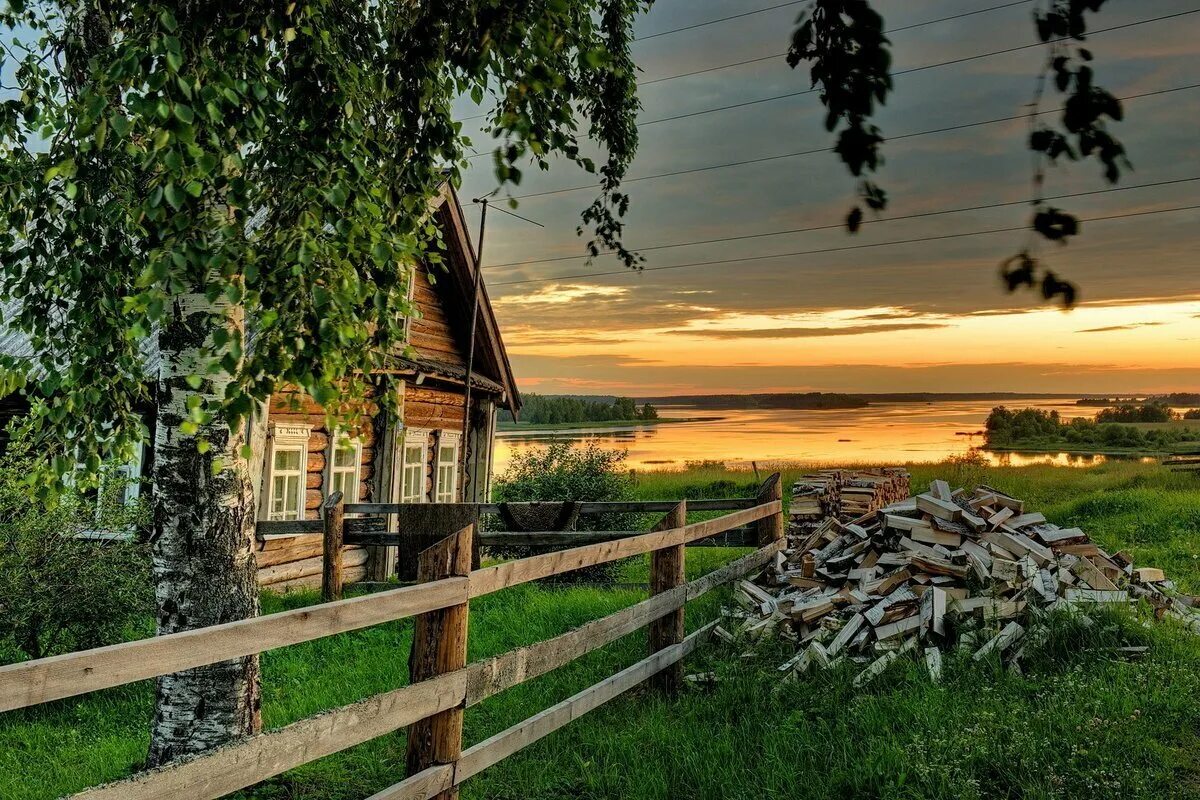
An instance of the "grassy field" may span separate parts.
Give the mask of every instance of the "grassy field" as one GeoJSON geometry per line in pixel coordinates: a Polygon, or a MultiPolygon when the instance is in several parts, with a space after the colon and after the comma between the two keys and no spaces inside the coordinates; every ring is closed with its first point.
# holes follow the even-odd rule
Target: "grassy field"
{"type": "MultiPolygon", "coordinates": [[[[944,684],[933,685],[914,664],[901,663],[867,690],[853,690],[848,673],[837,671],[791,685],[780,685],[775,667],[786,655],[783,648],[740,659],[741,649],[711,644],[689,659],[687,670],[718,672],[720,683],[668,701],[642,689],[620,698],[466,783],[466,798],[876,798],[1190,798],[1200,794],[1200,641],[1172,626],[1117,618],[1093,629],[1059,628],[1046,651],[1022,676],[950,660],[944,684]],[[1153,645],[1147,659],[1132,664],[1107,657],[1095,648],[1133,642],[1153,645]]],[[[1111,463],[1083,469],[1040,467],[983,469],[969,464],[912,467],[916,487],[937,475],[956,483],[984,481],[1017,495],[1061,525],[1080,525],[1107,547],[1129,549],[1139,563],[1162,566],[1189,591],[1200,592],[1200,486],[1196,478],[1137,463],[1111,463]]],[[[153,688],[145,683],[0,716],[0,799],[42,800],[127,774],[144,752],[153,688]]],[[[411,625],[399,622],[264,654],[264,719],[270,728],[404,683],[411,625]]],[[[554,635],[641,599],[641,591],[524,586],[472,602],[470,648],[472,660],[554,635]]],[[[403,735],[398,733],[308,765],[242,794],[256,800],[358,800],[403,777],[403,735]]],[[[637,633],[548,675],[489,700],[467,713],[466,741],[473,744],[641,658],[645,633],[637,633]]],[[[639,476],[639,494],[646,499],[744,494],[754,483],[753,475],[714,467],[639,476]]],[[[736,555],[736,551],[689,550],[688,573],[693,577],[736,555]]],[[[717,591],[688,607],[689,630],[712,618],[727,596],[717,591]]],[[[267,598],[267,611],[311,603],[312,595],[267,598]]],[[[645,563],[641,559],[626,566],[624,581],[645,581],[645,563]]]]}

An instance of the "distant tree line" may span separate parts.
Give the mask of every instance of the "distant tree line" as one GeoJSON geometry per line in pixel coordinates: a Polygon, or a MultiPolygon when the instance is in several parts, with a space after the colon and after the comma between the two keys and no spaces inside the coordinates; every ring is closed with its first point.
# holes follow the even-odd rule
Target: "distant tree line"
{"type": "MultiPolygon", "coordinates": [[[[521,422],[546,425],[555,424],[618,421],[642,421],[658,419],[657,409],[651,404],[646,402],[639,408],[633,398],[624,397],[604,398],[592,398],[573,396],[554,396],[534,394],[523,395],[521,422]]],[[[503,422],[515,422],[512,412],[504,411],[499,418],[503,422]]]]}
{"type": "Polygon", "coordinates": [[[1132,405],[1163,405],[1176,407],[1187,406],[1200,406],[1200,393],[1177,392],[1162,394],[1141,397],[1134,396],[1124,397],[1085,397],[1077,400],[1075,405],[1086,406],[1109,406],[1132,405]]]}
{"type": "Polygon", "coordinates": [[[1099,419],[1104,413],[1097,414],[1097,419],[1076,418],[1064,423],[1057,411],[1027,408],[1013,410],[1002,406],[993,409],[985,423],[987,446],[998,448],[1041,447],[1052,445],[1141,449],[1166,449],[1175,444],[1200,440],[1200,432],[1181,427],[1144,430],[1122,422],[1164,421],[1168,420],[1129,420],[1117,421],[1099,419]]]}
{"type": "Polygon", "coordinates": [[[1102,409],[1096,416],[1096,422],[1101,423],[1113,422],[1122,423],[1145,423],[1166,422],[1176,419],[1180,416],[1166,404],[1157,402],[1137,405],[1125,404],[1102,409]]]}

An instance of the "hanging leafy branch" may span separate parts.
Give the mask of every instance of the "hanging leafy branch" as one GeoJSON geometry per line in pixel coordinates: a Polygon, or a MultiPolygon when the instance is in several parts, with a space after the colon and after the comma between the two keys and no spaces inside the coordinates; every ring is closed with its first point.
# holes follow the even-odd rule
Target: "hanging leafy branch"
{"type": "Polygon", "coordinates": [[[628,200],[619,188],[637,145],[632,69],[628,48],[632,18],[652,0],[465,0],[453,3],[343,3],[334,1],[184,4],[127,0],[11,4],[0,16],[0,25],[22,44],[5,47],[4,72],[13,76],[0,102],[0,212],[8,223],[0,236],[0,293],[23,301],[6,326],[28,335],[34,356],[1,362],[3,390],[22,389],[34,403],[27,427],[43,440],[70,441],[77,450],[37,479],[48,487],[79,458],[92,467],[147,436],[139,412],[158,401],[144,366],[157,338],[178,312],[180,293],[199,292],[223,309],[197,329],[212,333],[181,391],[198,391],[184,425],[197,435],[216,419],[236,427],[268,396],[285,384],[297,386],[348,422],[353,406],[404,343],[404,321],[412,312],[407,289],[413,263],[440,261],[443,249],[427,209],[444,181],[459,182],[470,143],[450,109],[456,97],[497,92],[506,100],[493,121],[496,175],[502,186],[520,183],[517,162],[530,153],[544,169],[556,153],[593,170],[579,150],[582,136],[606,148],[602,194],[582,214],[595,246],[618,249],[628,200]],[[219,401],[204,400],[200,391],[219,375],[232,376],[219,401]],[[245,313],[249,325],[230,322],[245,313]]]}
{"type": "MultiPolygon", "coordinates": [[[[1082,46],[1087,34],[1087,14],[1098,12],[1105,0],[1049,0],[1033,14],[1037,35],[1047,48],[1047,58],[1031,106],[1028,146],[1034,155],[1031,244],[1001,265],[1001,276],[1010,292],[1024,286],[1039,288],[1045,300],[1059,299],[1066,308],[1075,303],[1077,288],[1040,264],[1035,245],[1040,239],[1063,244],[1080,232],[1080,222],[1075,216],[1046,202],[1043,191],[1047,167],[1060,161],[1094,157],[1102,163],[1106,180],[1115,184],[1123,169],[1130,169],[1123,145],[1107,130],[1107,123],[1123,119],[1121,104],[1110,92],[1095,84],[1091,52],[1082,46]],[[1060,120],[1053,124],[1041,121],[1040,104],[1049,78],[1057,91],[1066,96],[1060,120]]],[[[885,137],[870,121],[877,103],[882,106],[892,88],[890,50],[882,19],[868,0],[813,0],[798,19],[786,60],[794,68],[802,61],[811,62],[811,79],[826,110],[825,129],[839,132],[834,150],[855,178],[875,172],[884,161],[880,152],[885,137]]],[[[877,212],[886,208],[887,194],[877,185],[864,177],[856,187],[863,205],[854,205],[846,219],[848,231],[857,232],[864,216],[863,206],[877,212]]]]}
{"type": "MultiPolygon", "coordinates": [[[[892,88],[890,42],[883,34],[883,19],[866,0],[814,0],[810,8],[801,13],[787,56],[787,62],[794,70],[802,60],[811,62],[810,76],[813,86],[819,87],[819,97],[826,110],[824,123],[827,131],[838,133],[834,151],[855,177],[876,172],[883,162],[880,150],[884,138],[879,128],[869,122],[877,103],[883,105],[892,88]]],[[[878,212],[887,206],[887,194],[878,185],[864,178],[858,184],[858,196],[869,209],[878,212]]],[[[862,207],[855,205],[847,216],[847,227],[852,232],[857,232],[864,215],[862,207]]]]}
{"type": "Polygon", "coordinates": [[[1086,14],[1098,12],[1105,0],[1051,0],[1046,6],[1037,8],[1034,15],[1038,35],[1048,51],[1045,66],[1038,78],[1030,114],[1029,148],[1034,153],[1032,243],[1002,264],[1001,275],[1010,293],[1021,287],[1039,288],[1044,300],[1059,299],[1064,307],[1071,307],[1077,299],[1077,288],[1044,266],[1036,256],[1036,245],[1040,238],[1064,245],[1081,231],[1077,216],[1046,203],[1044,190],[1047,167],[1064,158],[1071,161],[1094,156],[1103,166],[1103,175],[1108,182],[1117,183],[1123,169],[1131,169],[1123,146],[1107,129],[1105,120],[1118,121],[1124,119],[1120,100],[1094,82],[1091,51],[1079,44],[1086,40],[1087,25],[1086,14]],[[1039,109],[1050,77],[1056,91],[1066,96],[1061,117],[1056,125],[1043,121],[1039,109]]]}

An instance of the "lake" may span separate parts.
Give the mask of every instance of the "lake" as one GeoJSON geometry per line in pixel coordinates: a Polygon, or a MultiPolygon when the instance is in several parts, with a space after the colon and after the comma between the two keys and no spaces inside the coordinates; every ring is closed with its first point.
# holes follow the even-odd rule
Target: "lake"
{"type": "MultiPolygon", "coordinates": [[[[694,421],[638,427],[500,431],[495,456],[496,475],[502,473],[514,453],[555,440],[594,440],[603,446],[627,450],[629,466],[642,469],[684,468],[689,461],[721,461],[736,466],[785,462],[819,465],[876,463],[881,464],[938,461],[982,445],[984,420],[998,401],[938,401],[926,403],[877,403],[864,408],[837,410],[801,410],[757,409],[715,410],[678,406],[658,406],[658,413],[665,418],[698,418],[694,421]]],[[[1020,465],[1038,463],[1085,466],[1102,462],[1105,457],[1058,454],[984,454],[995,464],[1020,465]]],[[[1009,400],[1009,407],[1033,407],[1058,411],[1065,419],[1095,415],[1097,408],[1075,405],[1074,399],[1009,400]]]]}

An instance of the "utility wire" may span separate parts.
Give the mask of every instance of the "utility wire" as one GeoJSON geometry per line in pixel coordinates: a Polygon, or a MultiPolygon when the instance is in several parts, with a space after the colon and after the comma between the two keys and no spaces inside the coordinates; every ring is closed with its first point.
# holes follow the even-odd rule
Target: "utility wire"
{"type": "MultiPolygon", "coordinates": [[[[787,52],[778,53],[723,65],[701,69],[683,73],[640,81],[637,86],[643,86],[656,84],[682,78],[785,57],[787,52]]],[[[884,33],[890,34],[919,28],[989,12],[1027,4],[1034,0],[1016,0],[1016,1],[912,24],[888,30],[884,33]]]]}
{"type": "MultiPolygon", "coordinates": [[[[830,146],[738,161],[703,166],[624,179],[621,185],[720,169],[738,167],[778,160],[832,152],[830,146]]],[[[1028,119],[1030,113],[1026,113],[896,135],[885,139],[885,143],[893,141],[1017,120],[1028,119]]],[[[527,199],[598,188],[599,184],[590,184],[580,186],[516,195],[512,199],[527,199]]],[[[1115,99],[1126,101],[1175,92],[1200,88],[1200,83],[1196,83],[1172,88],[1124,96],[1115,99]]],[[[1059,113],[1062,108],[1039,110],[1037,115],[1059,113]]]]}
{"type": "MultiPolygon", "coordinates": [[[[817,89],[808,89],[774,96],[660,118],[637,123],[639,128],[651,125],[764,103],[814,93],[817,89]]],[[[952,65],[1042,46],[1048,42],[1038,42],[977,54],[893,72],[893,76],[909,74],[929,69],[952,65]]],[[[1172,19],[1200,12],[1200,8],[1190,10],[1088,32],[1089,36],[1172,19]]],[[[1065,37],[1054,41],[1065,41],[1065,37]]]]}
{"type": "Polygon", "coordinates": [[[726,22],[766,12],[800,4],[807,0],[792,0],[792,1],[728,16],[703,22],[654,33],[645,36],[635,37],[634,41],[639,42],[712,25],[726,22]]]}
{"type": "Polygon", "coordinates": [[[498,206],[492,205],[492,209],[532,224],[542,228],[546,225],[498,206]]]}
{"type": "MultiPolygon", "coordinates": [[[[650,120],[637,123],[641,127],[769,102],[812,94],[819,90],[811,88],[753,100],[650,120]]],[[[1037,42],[976,54],[895,71],[890,74],[894,77],[1030,49],[1058,41],[1066,41],[1065,37],[1047,42],[1037,42]]],[[[787,53],[783,53],[641,82],[637,85],[642,86],[783,57],[787,53]]],[[[1091,36],[1200,13],[1200,8],[1089,31],[1086,35],[1091,36]]],[[[962,17],[969,14],[961,14],[912,25],[896,30],[906,30],[962,17]]],[[[463,121],[485,118],[489,114],[481,114],[463,118],[463,121]]],[[[490,155],[491,151],[472,154],[471,159],[490,155]]],[[[979,13],[1009,6],[1004,5],[969,13],[979,13]]]]}
{"type": "MultiPolygon", "coordinates": [[[[701,240],[694,240],[644,247],[630,247],[635,252],[647,252],[685,247],[740,241],[810,232],[845,228],[845,222],[701,240]]],[[[883,218],[863,220],[862,225],[892,222],[974,211],[1030,204],[1030,200],[1026,199],[971,206],[951,208],[883,218]]],[[[1190,177],[1058,195],[1042,198],[1046,200],[1058,200],[1179,184],[1200,181],[1200,175],[1190,177]]],[[[487,265],[483,269],[497,269],[591,258],[590,254],[582,254],[487,265]]],[[[605,251],[599,255],[607,255],[616,251],[605,251]]]]}
{"type": "MultiPolygon", "coordinates": [[[[1001,233],[1008,233],[1028,230],[1028,226],[1006,227],[872,243],[815,249],[768,255],[749,256],[636,269],[623,269],[526,279],[494,283],[493,286],[506,286],[580,279],[615,275],[636,274],[643,272],[669,270],[737,263],[820,254],[953,239],[1001,233]]],[[[1124,213],[1080,219],[1080,222],[1097,222],[1200,209],[1200,204],[1163,209],[1124,213]]]]}

